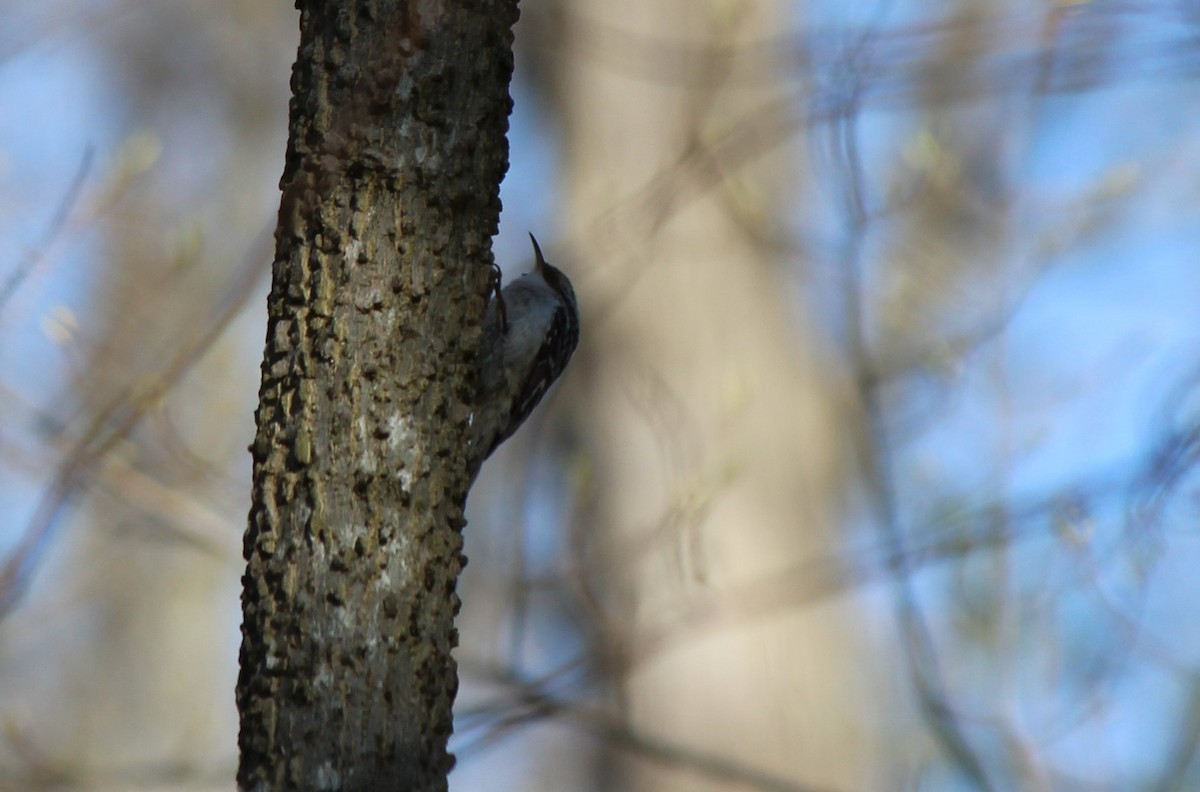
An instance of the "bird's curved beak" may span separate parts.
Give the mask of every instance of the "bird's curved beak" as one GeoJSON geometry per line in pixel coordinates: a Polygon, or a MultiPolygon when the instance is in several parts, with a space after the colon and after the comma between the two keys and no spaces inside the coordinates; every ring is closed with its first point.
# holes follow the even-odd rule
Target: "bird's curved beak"
{"type": "Polygon", "coordinates": [[[540,271],[547,262],[545,260],[539,245],[535,237],[530,233],[529,235],[534,249],[536,261],[536,268],[540,271]]]}

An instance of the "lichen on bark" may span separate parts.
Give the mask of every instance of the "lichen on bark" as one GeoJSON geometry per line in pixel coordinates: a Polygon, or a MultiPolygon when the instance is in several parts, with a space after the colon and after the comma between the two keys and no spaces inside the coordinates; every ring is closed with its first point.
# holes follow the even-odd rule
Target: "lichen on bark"
{"type": "Polygon", "coordinates": [[[457,678],[452,654],[467,480],[465,426],[473,407],[473,373],[499,211],[498,184],[507,166],[507,123],[516,2],[301,2],[301,40],[292,80],[293,91],[255,439],[253,501],[246,538],[241,667],[237,696],[241,718],[239,784],[243,789],[444,789],[452,759],[446,748],[457,678]]]}

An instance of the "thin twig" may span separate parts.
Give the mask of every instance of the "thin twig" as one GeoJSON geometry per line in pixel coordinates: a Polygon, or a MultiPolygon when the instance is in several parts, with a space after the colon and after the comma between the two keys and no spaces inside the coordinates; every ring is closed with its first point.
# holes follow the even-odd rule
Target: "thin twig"
{"type": "Polygon", "coordinates": [[[74,178],[49,225],[39,241],[27,252],[23,261],[14,268],[0,289],[0,314],[2,314],[19,287],[39,264],[46,258],[47,250],[63,230],[81,193],[94,158],[94,149],[89,145],[85,150],[82,160],[74,178]]]}

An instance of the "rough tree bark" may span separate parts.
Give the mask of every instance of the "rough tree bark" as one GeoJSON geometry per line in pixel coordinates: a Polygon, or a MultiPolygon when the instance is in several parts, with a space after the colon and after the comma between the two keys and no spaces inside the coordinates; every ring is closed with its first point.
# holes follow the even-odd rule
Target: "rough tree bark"
{"type": "Polygon", "coordinates": [[[464,432],[473,404],[473,371],[488,283],[491,238],[499,221],[498,185],[507,165],[507,123],[516,1],[299,0],[301,39],[292,80],[293,93],[255,442],[253,503],[245,543],[244,616],[238,701],[241,716],[239,785],[244,789],[445,790],[452,759],[446,748],[457,678],[452,656],[467,478],[464,432]]]}

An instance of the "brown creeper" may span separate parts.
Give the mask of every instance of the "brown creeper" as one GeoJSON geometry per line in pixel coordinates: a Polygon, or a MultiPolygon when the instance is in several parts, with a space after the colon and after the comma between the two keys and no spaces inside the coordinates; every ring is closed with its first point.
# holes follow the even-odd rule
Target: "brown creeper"
{"type": "Polygon", "coordinates": [[[577,345],[579,337],[579,317],[576,299],[571,283],[561,271],[546,262],[535,238],[530,234],[536,258],[535,269],[500,290],[498,272],[494,286],[495,298],[489,302],[485,313],[477,388],[477,408],[471,419],[472,477],[485,459],[520,427],[565,368],[577,345]]]}

